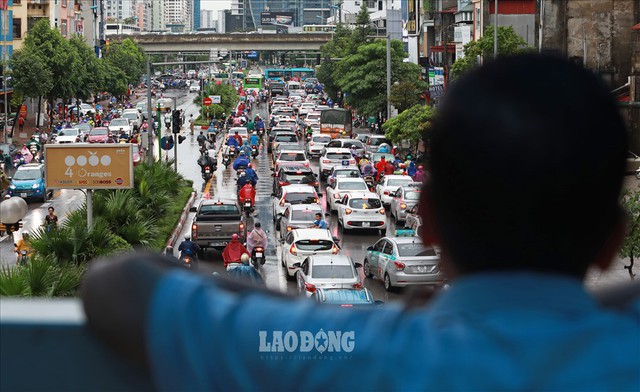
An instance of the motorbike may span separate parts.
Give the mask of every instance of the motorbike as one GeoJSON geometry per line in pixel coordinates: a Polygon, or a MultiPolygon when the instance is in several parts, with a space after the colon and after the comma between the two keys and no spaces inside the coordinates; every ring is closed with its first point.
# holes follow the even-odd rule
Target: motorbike
{"type": "Polygon", "coordinates": [[[187,255],[185,255],[180,257],[180,262],[181,260],[182,266],[186,269],[194,269],[194,271],[197,267],[197,264],[193,256],[187,255]]]}
{"type": "Polygon", "coordinates": [[[222,162],[227,169],[230,164],[231,162],[229,154],[224,153],[226,154],[223,155],[222,162]]]}
{"type": "Polygon", "coordinates": [[[13,161],[13,165],[16,169],[21,165],[25,163],[25,160],[23,155],[22,154],[18,154],[14,157],[13,161]]]}
{"type": "Polygon", "coordinates": [[[251,263],[253,267],[257,270],[259,270],[260,266],[265,264],[266,261],[265,250],[263,247],[254,247],[252,251],[251,258],[251,263]]]}
{"type": "Polygon", "coordinates": [[[241,206],[243,211],[246,216],[249,216],[253,209],[253,204],[251,200],[252,199],[246,199],[242,201],[242,206],[241,206]]]}
{"type": "Polygon", "coordinates": [[[238,179],[241,175],[241,174],[245,172],[246,168],[244,167],[239,167],[236,171],[237,177],[238,179]]]}
{"type": "Polygon", "coordinates": [[[202,170],[202,177],[205,182],[209,181],[212,177],[212,171],[210,166],[205,166],[202,170]]]}
{"type": "Polygon", "coordinates": [[[367,175],[369,176],[364,176],[364,181],[372,193],[375,187],[375,177],[371,175],[367,175]]]}
{"type": "Polygon", "coordinates": [[[237,148],[234,146],[229,146],[228,153],[228,154],[230,157],[231,158],[235,158],[237,155],[237,148]]]}
{"type": "Polygon", "coordinates": [[[252,158],[257,158],[257,157],[259,154],[259,150],[257,145],[252,145],[251,147],[252,149],[251,154],[252,158]]]}
{"type": "Polygon", "coordinates": [[[26,250],[21,250],[18,256],[17,264],[22,266],[26,266],[28,263],[29,258],[28,253],[26,250]]]}
{"type": "Polygon", "coordinates": [[[263,136],[265,132],[265,131],[263,127],[260,127],[258,130],[258,135],[261,140],[263,136]]]}
{"type": "Polygon", "coordinates": [[[308,144],[311,140],[311,134],[306,134],[306,135],[305,139],[308,144]]]}

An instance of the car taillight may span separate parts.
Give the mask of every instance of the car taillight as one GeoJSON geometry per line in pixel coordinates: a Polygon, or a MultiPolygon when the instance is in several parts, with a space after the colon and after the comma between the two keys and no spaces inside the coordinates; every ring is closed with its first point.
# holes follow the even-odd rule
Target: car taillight
{"type": "Polygon", "coordinates": [[[307,167],[309,167],[309,162],[305,162],[304,165],[307,167]]]}
{"type": "Polygon", "coordinates": [[[345,214],[350,214],[354,211],[353,210],[348,208],[346,209],[345,210],[345,214]]]}
{"type": "Polygon", "coordinates": [[[394,261],[395,268],[399,271],[403,271],[405,268],[405,264],[403,263],[398,261],[394,261]]]}
{"type": "Polygon", "coordinates": [[[387,190],[386,189],[383,193],[385,194],[383,195],[388,195],[391,193],[387,190]]]}
{"type": "Polygon", "coordinates": [[[334,194],[334,199],[340,199],[340,194],[334,194]]]}
{"type": "Polygon", "coordinates": [[[285,200],[286,199],[282,198],[279,204],[280,206],[284,206],[285,204],[285,200]]]}
{"type": "Polygon", "coordinates": [[[192,223],[192,238],[197,238],[197,235],[198,225],[194,223],[193,225],[192,223]]]}
{"type": "Polygon", "coordinates": [[[289,231],[293,230],[293,227],[289,226],[288,225],[286,229],[288,230],[286,231],[289,231]]]}
{"type": "Polygon", "coordinates": [[[314,146],[314,142],[310,141],[312,142],[309,142],[310,147],[311,146],[314,146]]]}
{"type": "Polygon", "coordinates": [[[323,159],[322,162],[326,164],[329,163],[331,163],[331,160],[325,159],[323,159]]]}
{"type": "MultiPolygon", "coordinates": [[[[316,180],[316,182],[311,182],[309,183],[310,185],[315,187],[319,186],[319,184],[316,180]]],[[[316,201],[317,203],[317,198],[316,201]]]]}
{"type": "Polygon", "coordinates": [[[378,212],[383,215],[385,214],[385,209],[383,208],[381,208],[378,212]]]}
{"type": "Polygon", "coordinates": [[[262,252],[265,250],[261,247],[257,247],[253,249],[257,252],[262,252]]]}
{"type": "Polygon", "coordinates": [[[334,255],[339,253],[339,249],[337,245],[335,243],[332,248],[332,254],[334,254],[334,255]]]}
{"type": "Polygon", "coordinates": [[[401,203],[400,206],[401,209],[406,209],[407,205],[405,203],[401,203]]]}
{"type": "Polygon", "coordinates": [[[311,293],[314,293],[316,290],[316,286],[310,283],[305,283],[305,290],[311,293]]]}
{"type": "Polygon", "coordinates": [[[295,244],[292,244],[289,250],[290,254],[291,254],[295,256],[297,255],[297,253],[296,249],[295,244]]]}
{"type": "Polygon", "coordinates": [[[244,231],[245,227],[244,223],[240,223],[239,226],[240,236],[244,236],[244,231]]]}
{"type": "Polygon", "coordinates": [[[356,160],[355,159],[351,159],[348,161],[352,164],[355,164],[356,162],[356,160]]]}
{"type": "Polygon", "coordinates": [[[355,283],[357,284],[353,284],[352,287],[355,289],[362,289],[363,287],[364,286],[360,283],[355,283]]]}
{"type": "MultiPolygon", "coordinates": [[[[290,183],[285,181],[280,181],[278,182],[279,186],[283,186],[290,185],[290,183]]],[[[282,202],[281,205],[283,205],[282,202]]]]}

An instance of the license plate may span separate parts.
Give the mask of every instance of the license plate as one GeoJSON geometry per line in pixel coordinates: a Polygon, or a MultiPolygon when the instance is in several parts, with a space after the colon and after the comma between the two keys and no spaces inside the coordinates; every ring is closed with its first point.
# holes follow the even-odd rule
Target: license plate
{"type": "Polygon", "coordinates": [[[251,205],[251,203],[247,202],[246,204],[245,202],[245,207],[250,207],[251,205]]]}
{"type": "Polygon", "coordinates": [[[24,197],[23,198],[27,197],[27,193],[20,193],[20,197],[24,197]]]}
{"type": "Polygon", "coordinates": [[[260,258],[264,255],[262,254],[264,253],[258,252],[254,255],[256,255],[256,258],[260,258]]]}
{"type": "Polygon", "coordinates": [[[347,166],[351,163],[350,162],[349,160],[342,160],[342,162],[341,162],[343,166],[347,166]]]}
{"type": "Polygon", "coordinates": [[[362,227],[368,227],[370,226],[370,222],[363,222],[362,225],[362,227]]]}
{"type": "Polygon", "coordinates": [[[428,270],[427,266],[419,266],[415,267],[416,272],[421,273],[427,273],[428,271],[428,270]]]}
{"type": "Polygon", "coordinates": [[[211,242],[210,241],[209,246],[213,247],[216,246],[223,246],[228,244],[228,242],[226,241],[222,241],[218,242],[211,242]]]}

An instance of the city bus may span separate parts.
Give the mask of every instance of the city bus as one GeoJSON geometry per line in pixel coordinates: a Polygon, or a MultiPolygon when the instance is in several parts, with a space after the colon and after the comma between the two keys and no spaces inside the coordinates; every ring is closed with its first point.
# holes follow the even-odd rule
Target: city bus
{"type": "Polygon", "coordinates": [[[249,75],[244,78],[243,85],[244,89],[254,89],[258,90],[262,89],[263,85],[263,79],[262,75],[249,75]]]}
{"type": "Polygon", "coordinates": [[[312,33],[319,33],[328,32],[332,33],[336,31],[336,25],[304,25],[303,28],[303,32],[312,33]]]}
{"type": "Polygon", "coordinates": [[[282,69],[275,68],[277,69],[266,69],[264,72],[265,78],[271,80],[280,80],[287,81],[293,77],[299,78],[302,80],[307,79],[305,78],[315,77],[315,70],[311,68],[280,68],[282,69]]]}
{"type": "Polygon", "coordinates": [[[350,110],[342,108],[331,108],[320,111],[320,133],[329,135],[332,138],[352,138],[352,115],[350,110]]]}

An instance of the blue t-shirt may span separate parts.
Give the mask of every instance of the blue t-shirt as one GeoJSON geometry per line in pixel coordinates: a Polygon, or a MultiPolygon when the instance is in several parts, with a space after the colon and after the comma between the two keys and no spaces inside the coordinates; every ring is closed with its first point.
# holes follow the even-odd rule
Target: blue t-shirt
{"type": "Polygon", "coordinates": [[[327,227],[326,221],[322,220],[316,220],[312,223],[322,229],[326,229],[327,227]]]}
{"type": "Polygon", "coordinates": [[[556,276],[521,273],[479,274],[454,281],[452,287],[423,308],[408,310],[395,303],[364,309],[321,306],[308,299],[293,299],[250,293],[236,294],[221,289],[207,278],[177,270],[158,282],[150,305],[147,327],[147,342],[153,377],[161,390],[320,390],[479,391],[515,390],[640,391],[640,302],[626,310],[616,311],[599,308],[577,280],[556,276]]]}

